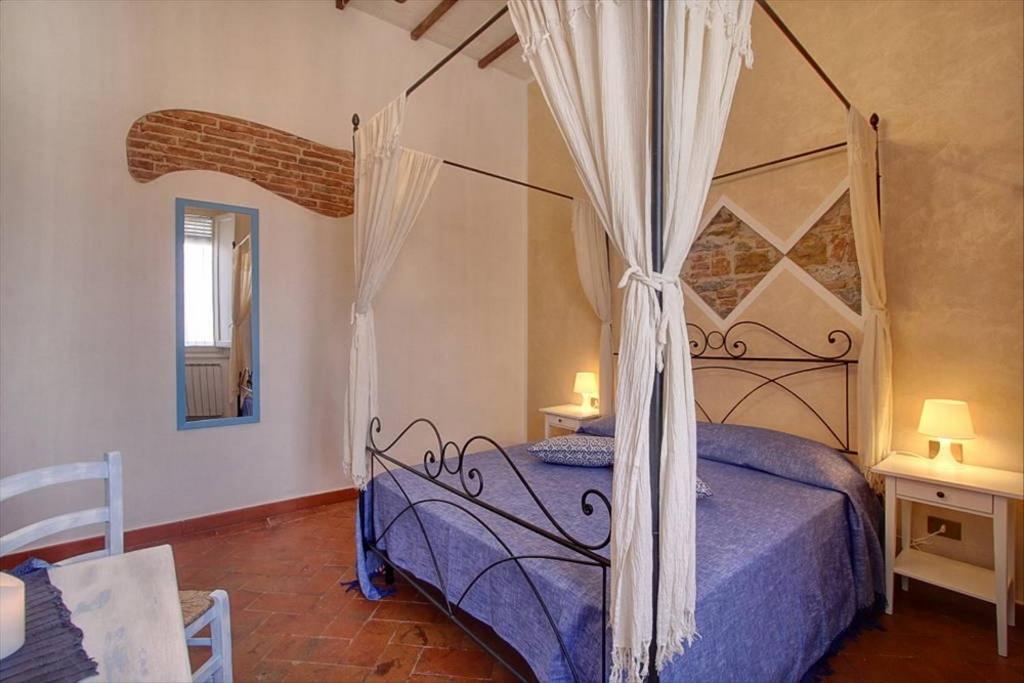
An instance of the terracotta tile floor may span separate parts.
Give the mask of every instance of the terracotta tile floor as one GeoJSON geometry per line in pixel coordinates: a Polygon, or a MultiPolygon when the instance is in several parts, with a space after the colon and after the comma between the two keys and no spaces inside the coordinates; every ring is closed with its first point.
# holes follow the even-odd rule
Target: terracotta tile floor
{"type": "MultiPolygon", "coordinates": [[[[511,676],[408,585],[398,585],[397,595],[381,602],[366,601],[356,592],[346,593],[338,581],[353,579],[354,503],[342,503],[209,534],[182,537],[172,542],[181,587],[185,589],[227,589],[231,600],[235,676],[237,681],[414,681],[423,683],[462,680],[513,680],[511,676]]],[[[827,662],[835,681],[925,680],[930,681],[1002,680],[1019,682],[1024,679],[1024,628],[1011,628],[1009,659],[995,655],[994,608],[983,603],[914,582],[910,592],[897,595],[896,613],[853,637],[827,662]]]]}

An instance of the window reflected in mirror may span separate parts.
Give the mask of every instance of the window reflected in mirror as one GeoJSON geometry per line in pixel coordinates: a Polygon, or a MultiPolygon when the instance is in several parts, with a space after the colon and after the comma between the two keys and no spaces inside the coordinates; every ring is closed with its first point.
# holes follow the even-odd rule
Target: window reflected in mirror
{"type": "Polygon", "coordinates": [[[177,203],[178,321],[178,426],[183,429],[258,421],[258,298],[257,267],[258,211],[250,208],[179,199],[177,203]]]}

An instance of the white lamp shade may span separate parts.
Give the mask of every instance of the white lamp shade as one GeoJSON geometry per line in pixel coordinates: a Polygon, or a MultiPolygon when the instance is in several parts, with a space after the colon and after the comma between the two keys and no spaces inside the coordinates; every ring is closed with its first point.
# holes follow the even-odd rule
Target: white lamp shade
{"type": "Polygon", "coordinates": [[[975,434],[967,402],[945,399],[926,399],[923,406],[918,431],[923,434],[941,439],[960,440],[975,439],[975,434]]]}
{"type": "Polygon", "coordinates": [[[596,374],[592,372],[576,372],[574,387],[573,391],[578,394],[595,395],[598,393],[598,387],[596,374]]]}

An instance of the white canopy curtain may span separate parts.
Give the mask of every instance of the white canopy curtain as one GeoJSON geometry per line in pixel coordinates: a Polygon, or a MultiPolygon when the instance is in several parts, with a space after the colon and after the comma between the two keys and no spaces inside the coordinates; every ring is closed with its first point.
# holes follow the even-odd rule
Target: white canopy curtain
{"type": "MultiPolygon", "coordinates": [[[[870,125],[855,108],[851,107],[847,115],[847,131],[851,210],[857,258],[861,273],[864,331],[858,366],[858,447],[864,472],[870,478],[869,470],[886,456],[891,446],[892,424],[892,347],[884,270],[883,247],[876,189],[876,152],[877,140],[870,125]]],[[[877,476],[873,484],[880,486],[877,476]]]]}
{"type": "Polygon", "coordinates": [[[614,394],[614,359],[612,347],[612,305],[607,246],[604,229],[597,214],[587,199],[576,199],[573,203],[572,229],[578,274],[585,294],[595,313],[601,322],[599,356],[599,406],[602,415],[611,414],[614,394]]]}
{"type": "Polygon", "coordinates": [[[356,200],[354,220],[354,248],[356,295],[352,308],[352,336],[344,418],[343,461],[357,487],[364,489],[369,479],[369,466],[365,448],[370,418],[377,413],[377,365],[372,301],[390,270],[436,179],[442,159],[404,148],[398,144],[404,118],[405,95],[403,94],[374,116],[355,136],[356,166],[356,200]]]}
{"type": "Polygon", "coordinates": [[[650,403],[655,369],[664,362],[666,396],[661,465],[661,556],[658,599],[657,666],[659,670],[697,634],[695,618],[695,415],[679,271],[694,237],[716,163],[742,58],[750,56],[749,29],[752,2],[737,0],[693,0],[666,3],[665,210],[663,273],[653,273],[650,251],[649,53],[650,2],[509,0],[510,13],[531,68],[574,159],[580,177],[595,210],[628,266],[619,287],[625,287],[616,397],[617,414],[613,500],[610,615],[613,645],[612,680],[638,681],[648,673],[652,617],[652,547],[648,464],[650,403]],[[664,310],[658,305],[657,292],[664,296],[664,310]]]}

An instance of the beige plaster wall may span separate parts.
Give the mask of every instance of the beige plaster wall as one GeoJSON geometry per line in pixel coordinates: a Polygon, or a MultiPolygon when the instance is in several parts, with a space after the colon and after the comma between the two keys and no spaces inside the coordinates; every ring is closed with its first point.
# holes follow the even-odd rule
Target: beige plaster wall
{"type": "MultiPolygon", "coordinates": [[[[922,399],[938,395],[962,398],[971,402],[979,438],[966,448],[969,462],[1022,470],[1022,341],[1022,250],[1024,243],[1022,204],[1022,4],[1015,2],[782,2],[776,9],[864,115],[876,110],[882,116],[881,140],[886,263],[895,348],[896,446],[924,450],[926,439],[915,432],[922,399]]],[[[756,67],[741,78],[720,167],[727,168],[843,139],[843,109],[760,12],[755,12],[756,67]]],[[[765,196],[789,195],[789,177],[793,170],[761,174],[765,196]]]]}
{"type": "MultiPolygon", "coordinates": [[[[342,404],[346,387],[353,283],[352,221],[317,215],[241,179],[207,171],[173,173],[143,186],[130,178],[125,161],[125,136],[133,120],[149,111],[180,106],[255,120],[338,148],[350,148],[350,114],[372,115],[448,51],[359,11],[338,12],[332,2],[0,2],[0,476],[48,465],[100,457],[106,448],[124,451],[127,525],[131,528],[344,487],[340,456],[342,404]],[[174,197],[204,199],[260,209],[262,421],[258,424],[180,432],[175,429],[174,282],[174,197]]],[[[388,434],[415,415],[432,415],[450,439],[485,432],[508,444],[524,440],[526,287],[526,191],[446,167],[375,305],[381,386],[380,407],[388,434]]],[[[516,177],[526,175],[526,85],[499,71],[478,69],[472,59],[454,59],[408,102],[405,144],[516,177]]],[[[100,490],[75,488],[3,503],[3,531],[39,517],[93,504],[100,490]]]]}
{"type": "MultiPolygon", "coordinates": [[[[895,447],[924,452],[928,443],[915,431],[923,398],[944,396],[969,400],[979,438],[965,445],[969,463],[1024,470],[1024,211],[1022,176],[1024,172],[1024,4],[1018,2],[778,0],[772,6],[865,116],[876,110],[882,116],[881,137],[885,250],[895,352],[895,447]]],[[[844,140],[844,109],[759,9],[754,11],[755,67],[741,76],[719,164],[720,172],[844,140]]],[[[713,185],[709,204],[725,192],[768,228],[784,239],[845,175],[845,154],[839,153],[713,185]]],[[[750,308],[748,317],[766,316],[800,336],[802,320],[812,319],[814,328],[834,322],[822,311],[809,316],[785,306],[798,291],[784,277],[779,287],[750,308]]],[[[936,541],[933,551],[991,564],[991,523],[966,516],[963,542],[936,541]]],[[[562,357],[530,355],[532,396],[536,377],[571,373],[562,357]]],[[[572,285],[568,276],[540,279],[548,271],[532,265],[546,255],[531,250],[531,308],[535,291],[572,285]]],[[[559,164],[563,151],[535,143],[537,119],[532,117],[530,172],[545,164],[534,156],[546,153],[549,164],[559,164]]],[[[530,329],[530,339],[563,338],[574,329],[553,315],[542,319],[561,328],[530,329]]],[[[922,534],[926,509],[921,507],[914,517],[914,535],[922,534]]],[[[1018,562],[1018,596],[1024,595],[1024,563],[1018,562]]],[[[688,304],[688,315],[699,321],[703,315],[688,304]]],[[[531,223],[531,245],[539,227],[531,223]]]]}
{"type": "MultiPolygon", "coordinates": [[[[966,462],[1020,471],[1024,466],[1024,345],[1024,202],[1022,196],[1024,109],[1024,5],[1018,2],[777,2],[777,11],[861,111],[880,113],[886,267],[894,336],[895,447],[926,452],[926,438],[915,431],[923,398],[941,396],[969,401],[979,439],[965,445],[966,462]]],[[[790,50],[760,14],[755,12],[756,70],[744,76],[729,127],[729,151],[738,161],[749,144],[749,161],[829,142],[828,134],[842,139],[842,110],[820,84],[809,84],[820,95],[809,95],[806,66],[800,76],[757,74],[767,59],[773,70],[790,50]],[[777,120],[779,111],[793,115],[791,122],[777,120]]],[[[964,515],[964,541],[936,540],[933,551],[991,564],[991,524],[986,520],[964,515]]],[[[927,508],[920,505],[914,515],[913,535],[923,535],[927,508]]],[[[1018,562],[1018,597],[1024,595],[1024,563],[1018,562]]]]}
{"type": "MultiPolygon", "coordinates": [[[[578,278],[571,231],[572,201],[533,190],[528,196],[528,265],[529,279],[528,308],[527,433],[530,439],[542,438],[544,422],[539,407],[578,402],[581,398],[572,391],[575,371],[598,371],[599,322],[586,299],[578,278]]],[[[528,89],[529,135],[529,154],[528,161],[530,182],[579,197],[583,191],[568,152],[537,85],[531,82],[528,89]]]]}

